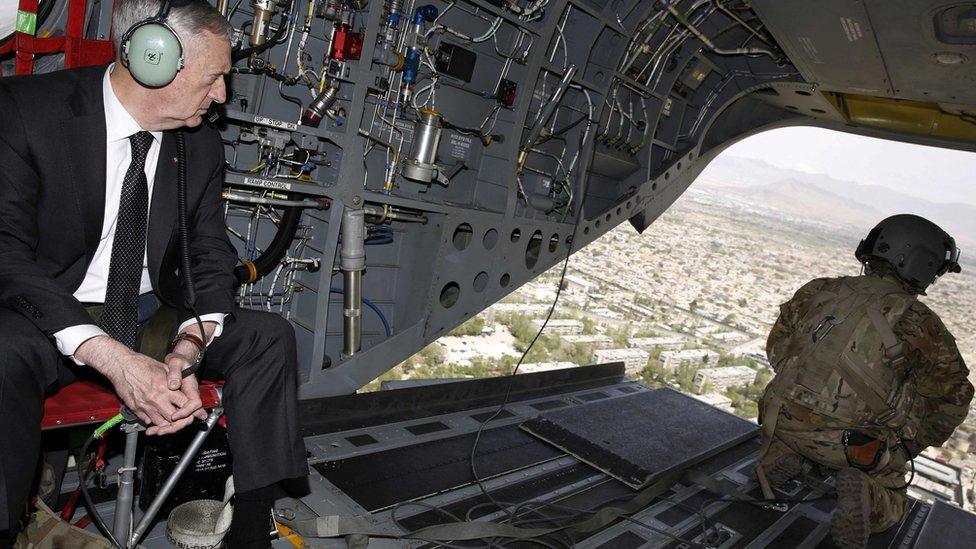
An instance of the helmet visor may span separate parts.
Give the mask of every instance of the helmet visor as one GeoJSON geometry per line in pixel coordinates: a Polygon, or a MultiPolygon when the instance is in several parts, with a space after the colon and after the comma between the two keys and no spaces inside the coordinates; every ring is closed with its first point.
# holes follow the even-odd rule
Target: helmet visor
{"type": "Polygon", "coordinates": [[[958,262],[961,254],[960,249],[955,244],[954,239],[950,238],[947,243],[946,260],[937,275],[941,276],[948,272],[959,273],[961,269],[958,262]]]}

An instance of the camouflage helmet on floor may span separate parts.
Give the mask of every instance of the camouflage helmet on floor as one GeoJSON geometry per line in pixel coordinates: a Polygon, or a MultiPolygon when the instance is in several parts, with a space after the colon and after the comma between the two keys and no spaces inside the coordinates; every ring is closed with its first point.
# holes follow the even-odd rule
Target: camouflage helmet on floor
{"type": "Polygon", "coordinates": [[[959,258],[959,251],[953,238],[938,226],[925,218],[909,214],[900,214],[883,219],[859,244],[855,253],[856,258],[863,264],[873,260],[881,260],[887,263],[895,274],[915,291],[921,293],[940,276],[948,272],[960,273],[959,258]]]}

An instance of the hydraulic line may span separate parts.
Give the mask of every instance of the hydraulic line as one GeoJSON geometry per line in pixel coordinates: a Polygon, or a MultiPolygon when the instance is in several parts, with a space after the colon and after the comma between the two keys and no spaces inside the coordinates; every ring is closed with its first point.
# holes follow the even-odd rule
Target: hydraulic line
{"type": "Polygon", "coordinates": [[[720,55],[767,55],[775,61],[777,57],[774,53],[766,49],[760,48],[748,47],[729,49],[719,48],[691,22],[675,8],[673,4],[666,5],[666,8],[677,20],[697,37],[710,50],[714,53],[720,55]]]}
{"type": "Polygon", "coordinates": [[[299,200],[293,200],[273,198],[267,198],[223,191],[222,196],[223,200],[273,206],[278,207],[286,207],[290,208],[294,207],[303,208],[321,208],[322,204],[309,199],[299,200]]]}
{"type": "Polygon", "coordinates": [[[577,66],[571,63],[565,72],[560,82],[552,94],[541,108],[528,133],[522,144],[521,150],[518,160],[518,170],[520,173],[524,166],[528,156],[529,150],[536,144],[543,129],[548,121],[560,104],[563,96],[570,84],[577,71],[577,66]]]}
{"type": "Polygon", "coordinates": [[[769,41],[756,30],[749,25],[741,18],[725,6],[721,0],[713,0],[713,2],[717,8],[740,25],[746,29],[757,38],[761,41],[769,45],[769,41]]]}
{"type": "Polygon", "coordinates": [[[370,205],[364,205],[363,209],[366,215],[378,217],[384,219],[388,219],[406,222],[413,222],[426,224],[428,218],[424,215],[404,212],[393,208],[386,204],[382,208],[370,205]]]}
{"type": "Polygon", "coordinates": [[[237,266],[234,271],[235,276],[239,284],[246,284],[255,282],[272,271],[286,254],[297,232],[303,208],[297,207],[286,208],[277,231],[271,242],[265,249],[264,253],[253,261],[247,261],[242,265],[237,266]]]}
{"type": "Polygon", "coordinates": [[[284,10],[280,17],[278,27],[272,37],[259,45],[253,46],[239,50],[232,54],[232,62],[236,62],[249,57],[253,54],[260,54],[269,49],[278,43],[284,35],[287,28],[288,13],[284,10]]]}

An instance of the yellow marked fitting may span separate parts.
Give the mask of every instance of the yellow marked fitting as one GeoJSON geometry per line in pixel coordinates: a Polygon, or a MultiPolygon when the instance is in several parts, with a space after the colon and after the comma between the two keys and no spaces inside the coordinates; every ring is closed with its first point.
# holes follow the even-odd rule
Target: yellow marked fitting
{"type": "Polygon", "coordinates": [[[244,261],[244,265],[248,270],[249,275],[248,278],[247,283],[254,283],[257,279],[257,271],[256,267],[254,263],[250,261],[244,261]]]}
{"type": "Polygon", "coordinates": [[[275,522],[276,528],[281,537],[285,539],[298,549],[304,549],[307,547],[304,542],[303,538],[297,533],[285,525],[275,522]]]}

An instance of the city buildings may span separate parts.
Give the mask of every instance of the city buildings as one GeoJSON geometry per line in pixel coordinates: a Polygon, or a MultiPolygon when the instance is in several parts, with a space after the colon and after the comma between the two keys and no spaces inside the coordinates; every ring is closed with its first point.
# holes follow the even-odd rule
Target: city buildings
{"type": "Polygon", "coordinates": [[[928,456],[932,450],[928,450],[914,459],[915,477],[908,489],[908,496],[932,503],[936,500],[966,508],[966,498],[962,484],[962,477],[960,468],[937,461],[928,456]]]}
{"type": "Polygon", "coordinates": [[[614,362],[624,362],[626,373],[630,375],[638,374],[643,371],[647,364],[649,359],[649,353],[641,349],[631,348],[624,348],[622,349],[603,349],[595,350],[593,354],[593,360],[594,364],[602,364],[614,362]]]}
{"type": "MultiPolygon", "coordinates": [[[[547,334],[569,335],[574,335],[581,334],[583,330],[583,324],[581,321],[572,319],[559,319],[551,318],[545,325],[545,330],[547,334]]],[[[532,320],[532,324],[535,329],[541,329],[545,320],[541,318],[532,320]]]]}
{"type": "MultiPolygon", "coordinates": [[[[631,378],[694,392],[694,370],[716,369],[720,357],[754,365],[760,370],[768,366],[765,350],[767,336],[780,311],[779,306],[807,281],[821,277],[857,274],[859,265],[850,255],[857,238],[830,227],[812,227],[806,223],[700,191],[692,187],[681,200],[654,223],[654,230],[640,236],[627,226],[620,226],[572,257],[555,318],[584,315],[588,333],[544,338],[536,346],[532,361],[588,364],[592,356],[565,343],[580,344],[612,353],[593,357],[593,362],[625,361],[631,378]],[[668,372],[644,372],[643,356],[632,358],[613,353],[616,341],[652,355],[660,351],[668,372]],[[655,343],[637,342],[637,334],[658,334],[645,340],[659,340],[655,343]],[[685,345],[700,347],[689,352],[681,350],[685,345]],[[539,352],[539,345],[547,345],[549,354],[539,352]]],[[[484,362],[508,364],[498,372],[507,372],[528,341],[512,338],[503,322],[544,317],[553,303],[561,264],[489,308],[496,313],[492,331],[476,338],[441,338],[455,340],[444,348],[443,367],[423,366],[436,376],[484,375],[484,362]]],[[[944,277],[922,300],[938,314],[954,336],[966,363],[976,364],[976,275],[965,267],[962,274],[944,277]]],[[[976,402],[972,403],[970,416],[946,444],[930,453],[956,466],[964,494],[972,494],[976,471],[976,402]]],[[[712,385],[702,399],[747,418],[755,418],[756,407],[727,389],[754,382],[755,370],[728,384],[712,385]]],[[[955,490],[953,482],[946,484],[931,475],[918,478],[929,492],[949,494],[955,490]]],[[[720,367],[724,376],[738,370],[720,367]]],[[[409,376],[423,375],[415,369],[409,376]]],[[[545,333],[556,333],[551,325],[545,333]]]]}
{"type": "Polygon", "coordinates": [[[582,276],[567,274],[564,279],[565,286],[564,288],[564,292],[575,295],[587,295],[594,284],[582,276]]]}
{"type": "Polygon", "coordinates": [[[682,366],[705,366],[717,364],[720,355],[717,352],[707,349],[696,349],[662,352],[659,357],[659,364],[664,370],[672,373],[678,370],[682,366]]]}
{"type": "Polygon", "coordinates": [[[600,349],[607,349],[613,346],[613,339],[608,336],[597,334],[583,334],[581,335],[566,335],[561,337],[562,340],[568,343],[575,344],[582,344],[591,345],[595,348],[600,349]]]}
{"type": "Polygon", "coordinates": [[[729,367],[708,368],[704,368],[697,371],[694,378],[694,382],[697,392],[701,393],[707,384],[713,392],[723,392],[731,388],[748,386],[755,382],[757,371],[745,366],[727,366],[729,367]]]}
{"type": "Polygon", "coordinates": [[[685,339],[673,337],[643,337],[641,338],[629,338],[627,341],[629,347],[650,351],[656,348],[667,350],[680,350],[687,341],[685,339]]]}

